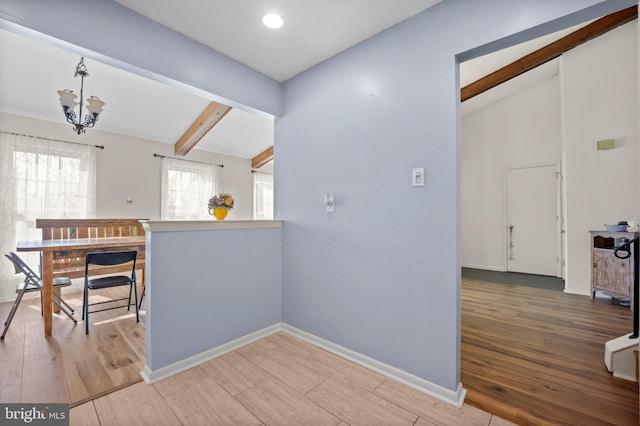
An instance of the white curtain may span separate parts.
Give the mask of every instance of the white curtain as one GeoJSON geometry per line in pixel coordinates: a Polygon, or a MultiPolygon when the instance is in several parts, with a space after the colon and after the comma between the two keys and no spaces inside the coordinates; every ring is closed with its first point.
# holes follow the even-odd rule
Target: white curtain
{"type": "Polygon", "coordinates": [[[162,203],[161,216],[162,220],[201,220],[210,219],[208,212],[208,201],[216,192],[216,166],[188,161],[168,158],[162,158],[162,203]]]}
{"type": "MultiPolygon", "coordinates": [[[[0,132],[0,247],[2,255],[10,251],[15,251],[18,240],[41,240],[41,230],[35,228],[35,218],[95,218],[96,206],[95,182],[96,166],[95,147],[91,146],[4,132],[0,132]]],[[[3,284],[0,289],[0,301],[14,298],[13,289],[7,289],[7,283],[13,276],[13,269],[9,261],[3,258],[0,262],[0,280],[3,284]]],[[[39,264],[39,254],[19,253],[34,268],[39,264]]]]}
{"type": "Polygon", "coordinates": [[[257,220],[273,220],[273,175],[271,174],[257,172],[253,172],[253,191],[254,195],[253,212],[253,218],[257,220]]]}

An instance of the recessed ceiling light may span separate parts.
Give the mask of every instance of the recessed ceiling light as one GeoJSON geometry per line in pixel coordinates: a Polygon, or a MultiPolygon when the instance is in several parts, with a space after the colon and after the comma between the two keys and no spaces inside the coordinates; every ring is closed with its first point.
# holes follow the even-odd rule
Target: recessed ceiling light
{"type": "Polygon", "coordinates": [[[276,13],[268,13],[263,16],[262,21],[265,26],[272,29],[277,29],[281,28],[284,24],[284,20],[282,16],[276,13]]]}

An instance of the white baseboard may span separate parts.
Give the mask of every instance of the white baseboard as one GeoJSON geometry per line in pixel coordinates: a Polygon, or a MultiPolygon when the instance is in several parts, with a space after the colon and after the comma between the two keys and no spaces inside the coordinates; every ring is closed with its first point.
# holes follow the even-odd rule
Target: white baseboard
{"type": "Polygon", "coordinates": [[[147,364],[140,373],[142,377],[147,384],[151,384],[174,375],[232,351],[240,347],[279,331],[282,329],[281,322],[241,337],[185,359],[153,371],[147,364]]]}
{"type": "MultiPolygon", "coordinates": [[[[590,296],[590,292],[588,290],[586,293],[582,290],[577,290],[570,288],[566,288],[565,286],[564,293],[573,294],[577,295],[590,296]]],[[[599,297],[605,297],[609,298],[608,296],[604,296],[600,294],[596,296],[599,297]]]]}
{"type": "Polygon", "coordinates": [[[283,323],[282,330],[294,336],[360,365],[404,384],[410,387],[458,408],[462,407],[466,393],[460,382],[455,392],[418,377],[399,369],[321,338],[291,326],[283,323]]]}
{"type": "Polygon", "coordinates": [[[478,269],[491,271],[500,272],[506,272],[506,268],[504,267],[493,266],[479,265],[470,264],[462,263],[461,266],[463,268],[478,269]]]}
{"type": "Polygon", "coordinates": [[[458,408],[462,407],[466,395],[466,391],[460,382],[456,391],[452,391],[399,369],[306,332],[284,323],[278,323],[221,345],[201,353],[156,370],[151,370],[147,364],[140,374],[147,384],[151,384],[174,375],[243,346],[279,331],[283,331],[314,345],[406,385],[410,387],[458,408]]]}

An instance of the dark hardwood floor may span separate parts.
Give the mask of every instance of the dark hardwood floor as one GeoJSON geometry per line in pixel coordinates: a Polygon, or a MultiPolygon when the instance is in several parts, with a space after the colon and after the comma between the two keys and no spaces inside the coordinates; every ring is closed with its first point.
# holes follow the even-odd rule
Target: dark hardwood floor
{"type": "Polygon", "coordinates": [[[461,380],[468,393],[465,402],[521,425],[637,425],[639,421],[639,397],[637,383],[615,378],[607,371],[604,361],[605,342],[632,331],[632,313],[629,309],[604,300],[549,290],[463,279],[461,303],[462,321],[461,380]]]}

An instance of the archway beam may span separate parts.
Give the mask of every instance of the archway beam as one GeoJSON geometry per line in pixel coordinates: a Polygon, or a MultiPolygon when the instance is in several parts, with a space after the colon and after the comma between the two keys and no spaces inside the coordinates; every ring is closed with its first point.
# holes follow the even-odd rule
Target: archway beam
{"type": "Polygon", "coordinates": [[[262,166],[273,159],[274,157],[274,151],[273,146],[271,146],[264,151],[253,158],[251,162],[252,168],[258,168],[262,166]]]}
{"type": "Polygon", "coordinates": [[[579,45],[587,41],[595,38],[624,24],[634,20],[638,17],[638,6],[633,6],[599,19],[550,44],[539,49],[466,86],[461,89],[461,103],[475,96],[493,88],[557,57],[579,45]]]}
{"type": "Polygon", "coordinates": [[[175,154],[180,155],[185,155],[212,129],[231,109],[231,107],[217,102],[211,102],[196,119],[179,139],[175,144],[174,149],[175,154]]]}

